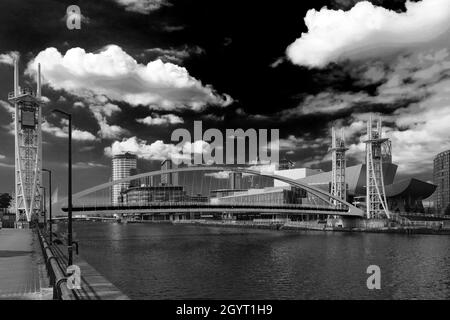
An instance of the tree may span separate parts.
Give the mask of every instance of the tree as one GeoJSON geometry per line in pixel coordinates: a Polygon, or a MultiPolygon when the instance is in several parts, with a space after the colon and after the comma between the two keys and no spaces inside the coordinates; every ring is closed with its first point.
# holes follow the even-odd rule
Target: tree
{"type": "Polygon", "coordinates": [[[0,193],[0,208],[4,210],[8,208],[10,205],[12,198],[10,194],[6,193],[2,193],[1,195],[0,193]]]}

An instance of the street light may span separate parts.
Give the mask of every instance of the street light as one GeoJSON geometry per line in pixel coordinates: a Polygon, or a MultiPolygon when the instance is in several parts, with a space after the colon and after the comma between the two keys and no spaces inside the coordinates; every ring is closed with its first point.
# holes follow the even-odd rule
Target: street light
{"type": "Polygon", "coordinates": [[[46,227],[46,200],[45,202],[46,198],[46,188],[43,186],[41,186],[41,187],[43,191],[43,204],[42,202],[43,208],[42,207],[44,214],[44,227],[46,227]]]}
{"type": "Polygon", "coordinates": [[[68,118],[68,178],[68,247],[68,266],[72,265],[73,261],[72,235],[72,146],[71,148],[72,142],[72,119],[71,114],[66,112],[59,109],[53,109],[52,112],[55,113],[59,113],[64,116],[68,118]]]}
{"type": "Polygon", "coordinates": [[[52,174],[51,170],[50,170],[43,168],[42,170],[43,172],[47,172],[49,175],[49,230],[50,236],[49,235],[50,246],[52,243],[52,174]]]}

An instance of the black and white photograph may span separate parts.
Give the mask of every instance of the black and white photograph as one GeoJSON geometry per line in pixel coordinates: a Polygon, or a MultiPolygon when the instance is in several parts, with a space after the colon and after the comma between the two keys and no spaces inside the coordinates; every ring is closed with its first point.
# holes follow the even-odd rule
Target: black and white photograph
{"type": "Polygon", "coordinates": [[[450,300],[450,0],[275,0],[0,0],[0,300],[145,300],[161,312],[160,318],[271,318],[283,311],[283,301],[296,308],[312,300],[442,300],[450,300]]]}

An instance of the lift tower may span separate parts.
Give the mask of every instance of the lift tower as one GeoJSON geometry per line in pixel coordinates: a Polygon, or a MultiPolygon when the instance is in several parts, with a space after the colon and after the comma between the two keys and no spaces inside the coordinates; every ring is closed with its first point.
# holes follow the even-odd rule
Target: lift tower
{"type": "Polygon", "coordinates": [[[21,88],[19,85],[19,70],[18,57],[14,61],[14,91],[8,94],[8,100],[14,107],[15,151],[15,195],[16,221],[29,222],[38,218],[41,211],[41,203],[43,200],[41,192],[42,174],[42,137],[41,126],[42,122],[41,101],[41,85],[40,66],[38,63],[37,78],[37,89],[35,93],[31,88],[21,88]]]}
{"type": "MultiPolygon", "coordinates": [[[[345,140],[344,131],[342,128],[340,133],[340,137],[337,137],[335,127],[332,127],[332,142],[330,150],[332,154],[332,169],[331,194],[332,195],[346,201],[347,194],[346,189],[345,173],[346,163],[345,153],[348,149],[345,145],[345,140]]],[[[341,204],[334,200],[333,201],[335,205],[340,206],[341,204]]]]}
{"type": "Polygon", "coordinates": [[[391,161],[391,145],[389,139],[382,137],[382,122],[380,117],[378,120],[375,127],[372,119],[372,115],[370,115],[367,125],[367,140],[365,141],[366,147],[366,214],[368,219],[375,218],[381,218],[385,217],[390,218],[390,215],[387,204],[383,175],[383,162],[387,161],[391,161]]]}

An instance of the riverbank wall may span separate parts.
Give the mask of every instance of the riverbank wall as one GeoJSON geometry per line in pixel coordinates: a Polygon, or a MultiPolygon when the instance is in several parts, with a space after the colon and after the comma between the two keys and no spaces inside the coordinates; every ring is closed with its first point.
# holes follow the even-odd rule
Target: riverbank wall
{"type": "Polygon", "coordinates": [[[450,226],[443,227],[442,223],[429,223],[405,226],[399,224],[385,219],[342,219],[334,219],[311,221],[270,220],[262,221],[216,220],[205,220],[201,219],[193,220],[186,220],[172,221],[173,224],[209,226],[235,228],[249,228],[279,230],[302,231],[307,230],[329,232],[357,232],[380,233],[418,234],[450,235],[450,226]]]}

